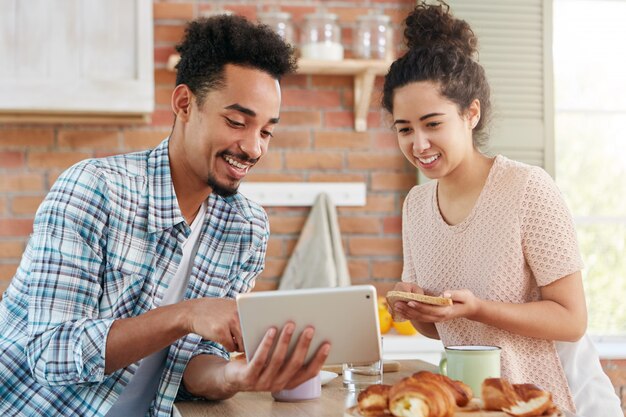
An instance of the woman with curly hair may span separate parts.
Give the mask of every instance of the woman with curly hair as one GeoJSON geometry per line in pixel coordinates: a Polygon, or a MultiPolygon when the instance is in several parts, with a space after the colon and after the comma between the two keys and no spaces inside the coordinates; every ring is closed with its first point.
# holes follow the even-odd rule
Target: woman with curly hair
{"type": "Polygon", "coordinates": [[[487,140],[486,130],[490,113],[490,90],[483,68],[477,61],[477,39],[467,22],[453,17],[446,3],[430,4],[421,1],[406,19],[405,37],[410,50],[391,65],[384,84],[383,106],[391,114],[399,145],[405,157],[432,181],[412,188],[404,202],[403,223],[404,267],[401,281],[394,289],[451,298],[452,306],[433,306],[413,301],[393,304],[394,313],[408,319],[426,336],[442,340],[444,345],[494,345],[502,348],[502,376],[516,383],[534,383],[552,392],[555,403],[563,409],[577,411],[582,416],[622,416],[618,400],[608,379],[601,369],[597,353],[585,334],[587,315],[581,275],[582,264],[572,218],[553,180],[542,169],[513,161],[501,155],[489,157],[480,150],[487,140]]]}

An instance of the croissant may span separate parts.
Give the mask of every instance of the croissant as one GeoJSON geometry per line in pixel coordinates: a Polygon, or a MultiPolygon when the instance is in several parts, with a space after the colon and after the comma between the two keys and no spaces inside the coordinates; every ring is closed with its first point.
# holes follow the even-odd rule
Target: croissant
{"type": "Polygon", "coordinates": [[[484,380],[482,386],[482,397],[485,409],[490,410],[501,410],[516,417],[533,417],[543,415],[546,411],[555,409],[552,399],[551,393],[543,390],[533,384],[511,384],[507,380],[499,378],[490,378],[484,380]]]}
{"type": "Polygon", "coordinates": [[[473,397],[473,393],[470,387],[461,381],[453,380],[445,375],[437,374],[425,371],[421,371],[412,375],[416,379],[437,380],[443,382],[450,391],[454,397],[456,405],[459,407],[465,407],[473,397]]]}
{"type": "Polygon", "coordinates": [[[388,402],[389,392],[391,385],[377,384],[375,385],[371,385],[359,393],[357,400],[358,402],[358,409],[360,414],[366,417],[383,415],[389,413],[388,402]]]}
{"type": "Polygon", "coordinates": [[[404,379],[392,386],[389,392],[389,409],[392,415],[399,417],[452,417],[455,411],[455,400],[450,390],[445,383],[435,379],[419,378],[409,377],[404,379]]]}

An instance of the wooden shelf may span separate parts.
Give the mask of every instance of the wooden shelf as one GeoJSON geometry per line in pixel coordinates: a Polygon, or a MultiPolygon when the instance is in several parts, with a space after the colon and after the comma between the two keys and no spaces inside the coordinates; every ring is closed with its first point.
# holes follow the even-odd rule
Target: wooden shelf
{"type": "MultiPolygon", "coordinates": [[[[329,75],[352,75],[354,78],[354,112],[355,116],[354,127],[357,132],[364,132],[367,128],[367,114],[376,75],[386,75],[391,62],[382,60],[373,60],[347,59],[340,61],[327,61],[299,59],[297,73],[302,74],[329,75]]],[[[173,71],[179,59],[179,55],[175,54],[169,57],[167,68],[173,71]]]]}
{"type": "Polygon", "coordinates": [[[151,114],[127,114],[73,113],[43,112],[16,112],[0,111],[0,122],[5,123],[22,123],[45,124],[92,124],[115,125],[148,124],[151,119],[151,114]]]}

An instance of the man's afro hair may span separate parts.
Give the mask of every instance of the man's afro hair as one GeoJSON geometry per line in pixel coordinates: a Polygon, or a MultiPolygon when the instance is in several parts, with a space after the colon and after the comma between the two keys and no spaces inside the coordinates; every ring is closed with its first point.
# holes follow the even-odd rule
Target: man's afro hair
{"type": "Polygon", "coordinates": [[[224,65],[233,64],[262,70],[278,80],[284,75],[296,71],[296,61],[293,48],[268,26],[255,24],[240,16],[232,15],[220,15],[208,18],[200,18],[189,23],[186,29],[184,40],[175,48],[180,55],[180,60],[176,67],[177,71],[176,85],[186,84],[201,102],[207,92],[220,86],[223,81],[224,65]]]}

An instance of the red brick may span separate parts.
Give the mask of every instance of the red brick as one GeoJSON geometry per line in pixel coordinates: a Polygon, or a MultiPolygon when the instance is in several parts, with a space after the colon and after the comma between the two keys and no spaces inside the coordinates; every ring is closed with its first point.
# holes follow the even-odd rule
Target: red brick
{"type": "Polygon", "coordinates": [[[0,280],[4,281],[5,283],[11,280],[12,278],[15,274],[19,265],[18,263],[12,263],[8,264],[0,264],[0,280]]]}
{"type": "Polygon", "coordinates": [[[327,75],[312,75],[311,78],[312,87],[333,88],[353,88],[354,84],[354,77],[351,75],[334,75],[331,74],[327,75]]]}
{"type": "Polygon", "coordinates": [[[384,190],[395,191],[402,191],[402,192],[410,190],[413,186],[417,184],[417,172],[413,173],[391,173],[379,172],[372,174],[371,189],[378,191],[384,190]]]}
{"type": "Polygon", "coordinates": [[[119,132],[116,130],[61,130],[59,132],[58,141],[59,147],[67,147],[76,149],[85,148],[92,150],[99,149],[119,149],[119,132]]]}
{"type": "Polygon", "coordinates": [[[292,234],[299,233],[302,229],[306,220],[306,217],[300,216],[295,217],[275,216],[269,216],[270,225],[270,229],[272,234],[292,234]]]}
{"type": "Polygon", "coordinates": [[[271,140],[270,145],[271,148],[308,148],[310,145],[310,135],[309,131],[288,130],[284,130],[279,128],[274,132],[274,136],[271,140]]]}
{"type": "Polygon", "coordinates": [[[5,292],[8,287],[10,283],[10,280],[6,279],[8,280],[0,280],[0,300],[2,300],[4,292],[5,292]]]}
{"type": "Polygon", "coordinates": [[[316,12],[316,8],[312,6],[291,6],[281,5],[280,10],[290,13],[292,18],[292,22],[295,24],[299,24],[304,22],[304,18],[307,14],[311,14],[316,12]]]}
{"type": "Polygon", "coordinates": [[[374,261],[373,263],[372,274],[373,278],[391,278],[395,279],[400,280],[402,273],[403,265],[403,261],[374,261]]]}
{"type": "Polygon", "coordinates": [[[172,93],[173,90],[171,86],[167,86],[163,87],[155,87],[155,104],[160,105],[158,106],[166,107],[170,106],[172,93]]]}
{"type": "Polygon", "coordinates": [[[28,236],[32,232],[33,228],[33,219],[17,219],[0,219],[0,237],[15,237],[28,236]]]}
{"type": "MultiPolygon", "coordinates": [[[[404,21],[411,10],[410,6],[404,6],[392,9],[386,9],[385,12],[386,15],[390,16],[393,27],[394,40],[402,40],[402,29],[400,24],[404,21]]],[[[402,41],[396,41],[393,45],[398,45],[402,41]]]]}
{"type": "Polygon", "coordinates": [[[350,217],[340,216],[338,220],[342,234],[378,234],[381,230],[381,222],[380,218],[374,217],[350,217]]]}
{"type": "Polygon", "coordinates": [[[234,14],[242,16],[249,20],[253,22],[257,21],[257,15],[256,6],[250,5],[238,5],[228,4],[224,6],[225,11],[226,10],[232,11],[234,14]]]}
{"type": "Polygon", "coordinates": [[[176,72],[161,68],[159,69],[155,69],[154,73],[154,77],[155,85],[160,86],[169,86],[172,90],[175,85],[176,76],[176,72]]]}
{"type": "Polygon", "coordinates": [[[402,220],[401,215],[398,216],[388,217],[383,220],[383,228],[385,234],[402,234],[402,220]]]}
{"type": "MultiPolygon", "coordinates": [[[[327,111],[324,115],[324,126],[328,128],[353,128],[355,123],[354,118],[354,111],[327,111]]],[[[381,127],[381,117],[379,112],[369,112],[367,116],[367,125],[368,131],[381,127]]]]}
{"type": "Polygon", "coordinates": [[[304,88],[308,86],[309,75],[293,73],[288,75],[281,79],[280,83],[283,90],[289,87],[297,87],[304,88]]]}
{"type": "Polygon", "coordinates": [[[343,166],[343,156],[334,152],[286,152],[285,159],[286,157],[286,167],[289,169],[341,169],[343,166]]]}
{"type": "Polygon", "coordinates": [[[321,125],[321,112],[317,111],[285,111],[280,114],[280,129],[284,126],[309,126],[316,127],[321,125]]]}
{"type": "Polygon", "coordinates": [[[334,173],[330,174],[322,173],[311,173],[309,176],[309,181],[314,182],[367,182],[367,177],[363,174],[358,174],[356,173],[352,174],[334,173]]]}
{"type": "Polygon", "coordinates": [[[125,150],[141,150],[154,148],[164,140],[169,134],[169,130],[125,130],[123,140],[125,150]]]}
{"type": "Polygon", "coordinates": [[[270,258],[271,257],[278,257],[283,256],[283,239],[279,237],[276,237],[270,234],[270,238],[266,250],[266,257],[270,258]]]}
{"type": "Polygon", "coordinates": [[[280,278],[282,275],[287,263],[287,259],[272,258],[268,258],[265,262],[265,268],[261,275],[261,279],[274,278],[280,278]]]}
{"type": "Polygon", "coordinates": [[[384,256],[393,255],[402,256],[402,244],[401,239],[397,238],[362,237],[351,237],[349,240],[349,254],[355,256],[384,256]]]}
{"type": "Polygon", "coordinates": [[[391,132],[381,132],[375,134],[374,144],[375,148],[382,149],[395,149],[399,150],[396,134],[391,132]]]}
{"type": "Polygon", "coordinates": [[[252,291],[254,292],[269,291],[273,291],[277,289],[279,282],[277,278],[268,278],[264,277],[262,272],[261,276],[256,279],[254,287],[252,291]]]}
{"type": "Polygon", "coordinates": [[[94,153],[94,158],[104,158],[116,155],[118,155],[125,152],[123,152],[119,150],[111,150],[107,151],[101,150],[96,150],[94,153]]]}
{"type": "Polygon", "coordinates": [[[256,171],[263,170],[279,170],[283,168],[282,157],[279,152],[274,152],[268,151],[270,152],[266,153],[252,169],[256,171]]]}
{"type": "Polygon", "coordinates": [[[38,196],[15,196],[12,198],[11,205],[12,213],[18,215],[22,215],[29,214],[34,215],[41,203],[45,197],[45,195],[38,196]]]}
{"type": "Polygon", "coordinates": [[[179,43],[182,39],[184,34],[185,26],[181,24],[182,25],[160,24],[154,24],[154,40],[155,44],[161,42],[175,43],[179,43]]]}
{"type": "Polygon", "coordinates": [[[302,107],[319,109],[322,108],[331,108],[338,107],[341,105],[339,92],[333,91],[299,90],[301,89],[284,89],[282,95],[282,106],[286,108],[289,107],[302,107]]]}
{"type": "Polygon", "coordinates": [[[0,192],[17,192],[40,191],[44,190],[44,179],[41,174],[31,173],[3,173],[0,177],[0,192]]]}
{"type": "Polygon", "coordinates": [[[394,213],[400,210],[396,203],[395,195],[388,194],[384,195],[376,194],[369,192],[366,198],[366,205],[362,207],[339,207],[337,211],[341,214],[347,213],[364,212],[370,213],[374,212],[385,213],[394,213]]]}
{"type": "Polygon", "coordinates": [[[354,95],[352,90],[343,90],[345,91],[341,91],[341,96],[340,94],[342,107],[348,109],[353,109],[354,107],[354,95]]]}
{"type": "Polygon", "coordinates": [[[315,148],[326,148],[349,149],[366,149],[370,148],[370,138],[369,133],[365,132],[341,131],[323,132],[316,132],[314,141],[315,143],[315,148]]]}
{"type": "Polygon", "coordinates": [[[24,153],[16,151],[0,151],[0,169],[5,168],[17,168],[23,166],[24,162],[24,153]]]}
{"type": "Polygon", "coordinates": [[[154,49],[154,60],[155,64],[159,64],[166,65],[171,55],[176,53],[175,49],[173,45],[168,45],[164,46],[156,46],[154,49]]]}
{"type": "Polygon", "coordinates": [[[54,131],[51,129],[2,129],[0,132],[0,146],[5,147],[46,147],[54,145],[54,131]]]}
{"type": "Polygon", "coordinates": [[[334,7],[329,9],[329,13],[330,12],[338,15],[338,20],[341,24],[350,23],[356,23],[358,16],[366,15],[374,9],[359,7],[350,6],[352,7],[334,7]]]}
{"type": "Polygon", "coordinates": [[[175,3],[154,3],[153,8],[153,20],[164,19],[175,19],[190,20],[194,18],[194,3],[184,3],[179,2],[175,3]]]}
{"type": "Polygon", "coordinates": [[[156,109],[152,114],[151,119],[151,126],[158,126],[162,127],[165,126],[172,127],[174,122],[174,115],[171,109],[156,109]]]}
{"type": "Polygon", "coordinates": [[[370,277],[369,270],[369,261],[360,259],[358,260],[352,259],[348,261],[348,268],[350,277],[353,284],[354,284],[355,280],[360,279],[367,279],[370,277]]]}
{"type": "Polygon", "coordinates": [[[20,258],[22,255],[25,248],[25,245],[23,241],[0,241],[0,258],[6,259],[15,258],[20,258]]]}
{"type": "Polygon", "coordinates": [[[398,153],[393,154],[389,153],[359,152],[353,152],[348,155],[348,168],[354,170],[392,170],[403,171],[409,165],[406,159],[402,154],[398,153]]]}
{"type": "Polygon", "coordinates": [[[65,169],[80,161],[92,156],[92,153],[82,152],[60,151],[53,151],[51,152],[30,152],[28,160],[28,167],[33,169],[42,168],[58,168],[65,169]]]}

